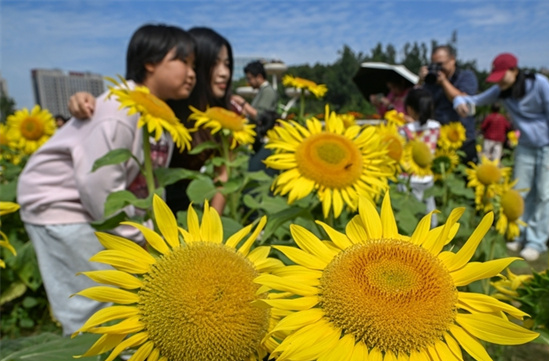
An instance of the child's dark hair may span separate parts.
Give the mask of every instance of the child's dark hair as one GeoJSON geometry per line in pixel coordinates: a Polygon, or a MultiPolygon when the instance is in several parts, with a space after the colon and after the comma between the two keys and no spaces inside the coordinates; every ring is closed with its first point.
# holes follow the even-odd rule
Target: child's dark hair
{"type": "Polygon", "coordinates": [[[409,91],[406,97],[405,102],[405,107],[409,107],[413,109],[418,115],[418,120],[422,126],[428,121],[426,120],[432,119],[433,115],[434,104],[432,96],[430,92],[424,89],[420,88],[414,88],[409,91]]]}
{"type": "Polygon", "coordinates": [[[147,73],[145,67],[146,64],[156,64],[162,61],[166,55],[173,49],[175,49],[174,59],[185,60],[187,57],[195,52],[195,42],[189,33],[178,27],[160,24],[156,25],[150,24],[142,26],[134,32],[127,49],[126,62],[126,79],[135,81],[137,83],[143,83],[147,73]]]}

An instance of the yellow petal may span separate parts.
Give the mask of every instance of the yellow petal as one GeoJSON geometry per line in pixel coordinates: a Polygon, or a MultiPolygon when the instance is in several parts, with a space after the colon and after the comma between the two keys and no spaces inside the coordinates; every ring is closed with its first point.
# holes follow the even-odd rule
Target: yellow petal
{"type": "Polygon", "coordinates": [[[504,312],[518,319],[521,319],[529,314],[526,313],[506,303],[500,301],[490,296],[483,294],[459,292],[458,297],[458,306],[472,313],[479,312],[487,313],[504,312]]]}
{"type": "Polygon", "coordinates": [[[267,218],[268,217],[264,216],[260,219],[259,223],[253,232],[244,243],[237,251],[245,256],[248,255],[250,249],[252,245],[257,239],[257,238],[263,229],[267,221],[267,218]]]}
{"type": "Polygon", "coordinates": [[[310,360],[317,359],[319,355],[335,346],[340,337],[340,331],[334,329],[328,325],[326,321],[320,321],[314,324],[307,326],[299,330],[287,337],[273,353],[277,353],[283,351],[277,358],[276,356],[277,361],[283,361],[288,359],[295,360],[310,360]]]}
{"type": "Polygon", "coordinates": [[[452,210],[446,222],[442,228],[440,235],[436,238],[432,237],[428,237],[426,242],[423,243],[423,247],[435,255],[438,255],[446,243],[453,227],[465,211],[465,207],[460,207],[452,210]]]}
{"type": "Polygon", "coordinates": [[[131,225],[132,226],[139,229],[143,234],[148,243],[156,250],[160,253],[165,255],[170,252],[169,248],[163,238],[153,230],[141,224],[136,223],[132,222],[121,222],[121,224],[131,225]]]}
{"type": "Polygon", "coordinates": [[[126,319],[114,325],[110,326],[98,327],[90,329],[86,332],[94,333],[107,334],[122,334],[126,335],[140,331],[144,330],[144,324],[139,321],[141,315],[137,315],[126,319]]]}
{"type": "Polygon", "coordinates": [[[375,347],[374,348],[370,350],[370,354],[368,356],[368,361],[383,361],[383,355],[379,349],[375,347]]]}
{"type": "Polygon", "coordinates": [[[109,356],[105,361],[113,361],[123,350],[140,345],[148,339],[147,333],[143,332],[134,335],[125,340],[118,345],[114,349],[109,356]]]}
{"type": "Polygon", "coordinates": [[[414,231],[410,239],[410,242],[417,245],[422,245],[427,238],[431,225],[431,220],[433,212],[431,212],[424,216],[421,220],[414,231]]]}
{"type": "Polygon", "coordinates": [[[303,227],[293,224],[290,227],[290,231],[294,239],[299,247],[303,250],[311,254],[328,263],[333,259],[334,253],[314,235],[314,234],[303,227]]]}
{"type": "Polygon", "coordinates": [[[462,361],[463,359],[462,352],[460,347],[457,341],[448,333],[444,333],[444,339],[448,348],[454,355],[458,360],[462,361]]]}
{"type": "Polygon", "coordinates": [[[178,247],[180,243],[179,241],[178,234],[177,222],[173,214],[165,202],[158,195],[154,195],[153,200],[153,207],[154,215],[158,228],[166,241],[172,248],[178,247]]]}
{"type": "Polygon", "coordinates": [[[133,354],[129,361],[143,361],[147,359],[154,347],[154,343],[151,341],[147,341],[133,354]]]}
{"type": "Polygon", "coordinates": [[[272,333],[282,331],[293,331],[314,323],[315,323],[324,317],[324,313],[321,309],[317,308],[313,308],[307,310],[296,312],[289,315],[280,321],[278,323],[274,329],[269,332],[272,333]]]}
{"type": "Polygon", "coordinates": [[[450,328],[450,332],[465,351],[474,358],[478,361],[493,361],[481,343],[476,339],[460,327],[453,324],[450,328]]]}
{"type": "Polygon", "coordinates": [[[117,288],[102,286],[98,286],[82,290],[75,295],[83,296],[95,300],[99,302],[113,302],[119,304],[130,304],[139,302],[139,296],[135,293],[123,290],[117,288]]]}
{"type": "Polygon", "coordinates": [[[367,235],[367,239],[380,239],[382,235],[382,223],[376,208],[374,204],[369,200],[363,197],[360,197],[359,202],[359,212],[360,218],[365,229],[367,235]]]}
{"type": "Polygon", "coordinates": [[[350,361],[353,354],[354,345],[355,341],[354,336],[347,334],[338,340],[336,344],[333,348],[329,349],[318,358],[318,361],[350,361]]]}
{"type": "Polygon", "coordinates": [[[146,251],[140,246],[134,242],[129,240],[112,234],[101,232],[96,232],[96,235],[101,244],[108,250],[119,251],[127,255],[127,258],[133,259],[150,265],[156,263],[155,257],[153,257],[146,251]]]}
{"type": "Polygon", "coordinates": [[[216,243],[222,243],[223,239],[223,227],[219,215],[215,209],[210,207],[208,201],[205,201],[204,209],[200,231],[203,240],[206,241],[216,243]]]}
{"type": "Polygon", "coordinates": [[[440,341],[435,343],[435,347],[436,353],[437,353],[439,358],[444,361],[462,361],[462,358],[458,358],[445,342],[440,342],[440,341]]]}
{"type": "Polygon", "coordinates": [[[257,301],[263,303],[264,303],[271,307],[278,308],[284,310],[293,310],[298,311],[307,310],[312,308],[318,304],[319,300],[318,296],[310,296],[308,297],[300,297],[289,299],[262,299],[257,301]]]}
{"type": "Polygon", "coordinates": [[[345,231],[350,241],[354,244],[359,244],[365,242],[368,238],[368,236],[363,226],[362,227],[362,222],[359,215],[355,215],[347,225],[345,231]]]}
{"type": "Polygon", "coordinates": [[[333,242],[339,249],[343,250],[347,248],[352,246],[352,243],[346,235],[337,231],[331,227],[324,223],[319,221],[315,222],[320,225],[328,235],[333,242]]]}
{"type": "Polygon", "coordinates": [[[91,271],[78,273],[85,275],[91,279],[98,283],[107,284],[115,286],[126,289],[136,289],[142,287],[142,282],[137,278],[125,272],[114,270],[102,270],[98,271],[91,271]]]}
{"type": "Polygon", "coordinates": [[[187,226],[189,234],[192,236],[194,241],[201,240],[200,227],[198,216],[191,203],[188,208],[187,217],[187,226]]]}
{"type": "Polygon", "coordinates": [[[254,279],[254,282],[277,290],[291,292],[298,295],[307,296],[313,296],[318,294],[318,289],[315,287],[297,283],[291,280],[289,281],[283,278],[272,275],[267,274],[263,274],[254,279]]]}
{"type": "Polygon", "coordinates": [[[493,343],[504,345],[515,345],[527,343],[537,338],[539,334],[524,328],[514,323],[493,315],[487,314],[457,314],[456,318],[456,322],[462,326],[468,333],[480,339],[493,343]]]}
{"type": "Polygon", "coordinates": [[[506,258],[488,261],[483,263],[477,262],[468,263],[466,266],[456,271],[450,273],[457,287],[467,285],[475,281],[496,276],[511,263],[516,260],[521,259],[516,257],[509,257],[506,258]]]}
{"type": "Polygon", "coordinates": [[[368,360],[368,350],[366,346],[361,340],[354,344],[353,353],[351,357],[351,361],[363,361],[368,360]]]}
{"type": "Polygon", "coordinates": [[[398,238],[398,231],[396,223],[391,205],[389,191],[387,191],[384,197],[381,208],[381,212],[382,232],[383,232],[382,236],[387,239],[398,238]]]}
{"type": "MultiPolygon", "coordinates": [[[[91,328],[104,323],[120,319],[127,318],[137,315],[139,313],[139,309],[137,307],[129,306],[112,306],[105,308],[101,309],[92,315],[85,323],[77,332],[81,332],[85,332],[91,328]]],[[[71,336],[75,337],[77,333],[76,333],[71,336]]]]}
{"type": "Polygon", "coordinates": [[[450,257],[444,262],[449,271],[453,271],[458,269],[464,266],[471,258],[474,254],[480,242],[488,231],[492,225],[494,217],[493,212],[490,212],[484,216],[478,227],[476,228],[467,241],[460,250],[456,253],[454,257],[450,257]]]}
{"type": "Polygon", "coordinates": [[[231,248],[236,249],[237,246],[240,242],[250,231],[252,227],[251,223],[250,225],[247,226],[241,229],[229,237],[225,243],[225,245],[231,248]]]}
{"type": "Polygon", "coordinates": [[[127,272],[131,274],[140,274],[149,273],[151,265],[134,259],[128,259],[127,254],[123,253],[125,252],[111,250],[99,251],[96,255],[95,255],[90,258],[90,261],[108,264],[121,271],[127,272]]]}
{"type": "Polygon", "coordinates": [[[76,356],[72,356],[75,358],[79,358],[92,356],[99,355],[108,351],[112,349],[116,346],[121,343],[121,341],[127,336],[124,334],[116,334],[112,335],[106,334],[100,337],[84,354],[76,356]]]}
{"type": "Polygon", "coordinates": [[[280,251],[285,255],[291,260],[296,263],[315,270],[323,270],[328,263],[322,260],[315,256],[305,252],[295,247],[287,246],[274,246],[272,247],[280,251]]]}

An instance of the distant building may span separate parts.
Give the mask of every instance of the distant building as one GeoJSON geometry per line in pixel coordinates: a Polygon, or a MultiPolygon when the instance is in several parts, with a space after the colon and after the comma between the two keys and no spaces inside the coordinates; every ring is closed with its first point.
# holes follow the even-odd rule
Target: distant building
{"type": "Polygon", "coordinates": [[[61,114],[66,117],[70,116],[67,106],[70,96],[79,91],[86,91],[96,96],[104,92],[104,84],[102,75],[86,72],[78,72],[72,71],[65,73],[58,69],[33,69],[31,72],[35,103],[46,109],[54,115],[61,114]]]}

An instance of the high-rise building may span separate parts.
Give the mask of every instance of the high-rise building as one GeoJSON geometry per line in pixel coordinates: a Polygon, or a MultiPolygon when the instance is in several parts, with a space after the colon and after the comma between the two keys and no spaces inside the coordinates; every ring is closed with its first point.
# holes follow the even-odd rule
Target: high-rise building
{"type": "Polygon", "coordinates": [[[66,117],[70,116],[67,106],[70,96],[79,91],[86,91],[96,96],[104,92],[104,84],[102,75],[86,72],[78,72],[72,71],[65,73],[58,69],[33,69],[31,72],[35,102],[43,108],[47,110],[54,115],[61,114],[66,117]]]}

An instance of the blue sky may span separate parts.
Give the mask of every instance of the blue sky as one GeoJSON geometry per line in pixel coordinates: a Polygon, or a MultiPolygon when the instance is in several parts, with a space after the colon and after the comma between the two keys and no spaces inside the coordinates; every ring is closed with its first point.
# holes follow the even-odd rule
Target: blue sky
{"type": "Polygon", "coordinates": [[[151,1],[137,0],[97,0],[91,1],[69,0],[0,0],[0,73],[7,80],[9,93],[19,108],[33,106],[30,70],[34,68],[57,68],[66,71],[88,71],[111,76],[124,73],[125,50],[131,34],[142,24],[151,22],[177,25],[187,29],[194,26],[206,26],[214,28],[231,42],[235,56],[252,56],[282,59],[287,65],[324,63],[333,63],[345,43],[356,52],[368,53],[379,41],[384,45],[393,44],[399,52],[406,42],[447,42],[455,29],[458,33],[458,57],[463,60],[476,60],[480,69],[488,69],[494,56],[505,51],[517,54],[520,66],[549,68],[549,0],[452,1],[342,0],[335,1],[315,0],[274,1],[260,0],[151,1]]]}

